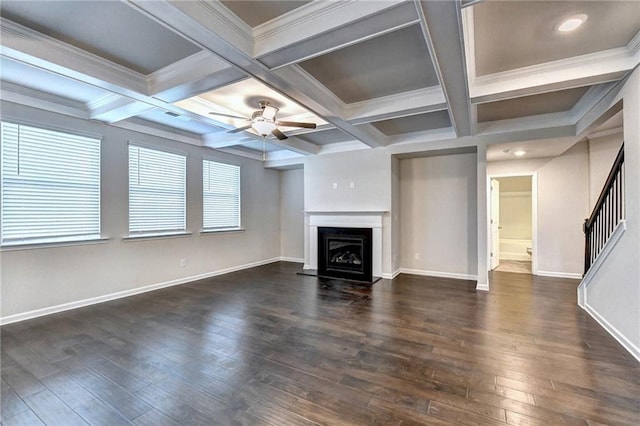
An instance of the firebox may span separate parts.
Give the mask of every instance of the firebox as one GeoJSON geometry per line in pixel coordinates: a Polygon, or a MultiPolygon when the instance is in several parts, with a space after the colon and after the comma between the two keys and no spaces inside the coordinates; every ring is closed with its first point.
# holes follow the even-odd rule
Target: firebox
{"type": "Polygon", "coordinates": [[[361,281],[372,282],[372,228],[348,228],[318,227],[318,275],[326,277],[339,278],[361,281]]]}

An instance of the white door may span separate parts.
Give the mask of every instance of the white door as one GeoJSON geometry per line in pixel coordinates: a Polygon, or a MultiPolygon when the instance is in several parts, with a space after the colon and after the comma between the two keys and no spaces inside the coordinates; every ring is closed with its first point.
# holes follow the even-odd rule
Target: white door
{"type": "Polygon", "coordinates": [[[500,224],[499,209],[499,193],[500,195],[499,182],[497,179],[491,179],[490,185],[491,195],[491,215],[490,219],[491,227],[491,250],[490,257],[491,261],[490,264],[493,271],[499,264],[499,254],[500,230],[499,222],[500,224]]]}

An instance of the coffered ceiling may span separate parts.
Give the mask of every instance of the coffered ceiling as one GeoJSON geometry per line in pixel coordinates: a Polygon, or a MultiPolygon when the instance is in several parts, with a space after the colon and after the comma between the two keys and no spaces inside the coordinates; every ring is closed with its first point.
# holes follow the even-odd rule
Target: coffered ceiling
{"type": "Polygon", "coordinates": [[[265,150],[268,167],[301,164],[306,156],[340,151],[392,146],[395,153],[404,156],[429,150],[437,143],[440,150],[479,138],[490,143],[533,143],[553,137],[560,141],[553,149],[579,139],[586,126],[580,121],[615,91],[617,83],[640,63],[640,1],[439,1],[387,0],[369,1],[170,1],[21,1],[3,0],[0,6],[1,74],[1,99],[220,150],[261,160],[265,150]],[[228,131],[248,125],[246,120],[209,114],[213,112],[249,118],[262,99],[279,108],[278,120],[316,122],[317,129],[280,128],[289,138],[283,141],[271,136],[265,142],[251,129],[232,134],[228,131]],[[561,33],[557,26],[566,17],[584,13],[588,19],[575,32],[561,33]]]}

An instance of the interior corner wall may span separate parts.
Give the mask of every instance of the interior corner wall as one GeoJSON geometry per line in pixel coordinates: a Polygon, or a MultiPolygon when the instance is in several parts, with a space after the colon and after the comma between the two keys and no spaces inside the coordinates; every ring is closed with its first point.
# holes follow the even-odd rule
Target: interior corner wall
{"type": "Polygon", "coordinates": [[[392,181],[391,186],[392,207],[390,216],[392,237],[391,252],[391,272],[393,276],[398,272],[401,266],[401,228],[400,217],[401,213],[400,190],[400,161],[396,156],[392,156],[391,159],[392,164],[391,165],[392,181]]]}
{"type": "Polygon", "coordinates": [[[636,69],[625,84],[619,95],[623,102],[623,111],[625,154],[625,182],[626,230],[600,268],[586,285],[586,308],[595,317],[640,361],[640,183],[640,111],[640,69],[636,69]]]}
{"type": "Polygon", "coordinates": [[[588,152],[587,141],[578,143],[556,158],[493,162],[488,164],[487,173],[491,175],[505,175],[537,172],[538,180],[537,243],[538,247],[537,258],[538,271],[533,271],[545,275],[581,277],[583,271],[584,249],[584,235],[582,231],[582,225],[588,214],[589,180],[588,169],[588,152]]]}
{"type": "Polygon", "coordinates": [[[280,183],[278,171],[265,169],[261,162],[225,154],[214,150],[139,133],[92,121],[78,119],[11,103],[2,102],[2,119],[103,136],[101,148],[101,199],[102,235],[110,239],[102,243],[23,249],[3,250],[1,262],[2,319],[25,317],[39,312],[54,311],[61,306],[82,305],[83,301],[106,298],[110,295],[135,292],[144,287],[175,283],[276,260],[280,257],[280,183]],[[187,154],[187,228],[193,234],[183,237],[129,241],[122,240],[128,233],[128,154],[127,147],[130,140],[161,149],[168,149],[187,154]],[[202,157],[241,165],[242,232],[200,234],[202,223],[202,157]],[[186,259],[186,266],[180,267],[180,259],[186,259]]]}
{"type": "Polygon", "coordinates": [[[304,170],[302,169],[280,170],[280,207],[281,255],[285,260],[304,262],[304,170]]]}
{"type": "Polygon", "coordinates": [[[402,269],[408,272],[473,279],[477,274],[478,263],[477,246],[477,157],[475,153],[471,153],[400,160],[400,175],[401,263],[402,269]]]}

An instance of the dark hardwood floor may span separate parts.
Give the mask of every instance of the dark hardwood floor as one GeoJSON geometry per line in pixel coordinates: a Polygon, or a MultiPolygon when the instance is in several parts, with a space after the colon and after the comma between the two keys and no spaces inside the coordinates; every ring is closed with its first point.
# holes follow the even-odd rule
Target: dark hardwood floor
{"type": "Polygon", "coordinates": [[[370,287],[297,275],[298,264],[279,263],[2,327],[2,425],[134,424],[139,425],[256,424],[285,425],[333,424],[384,425],[494,424],[551,425],[640,424],[640,365],[586,313],[575,305],[577,281],[537,277],[513,273],[493,273],[491,293],[475,292],[473,282],[402,275],[394,280],[383,280],[370,287]]]}

